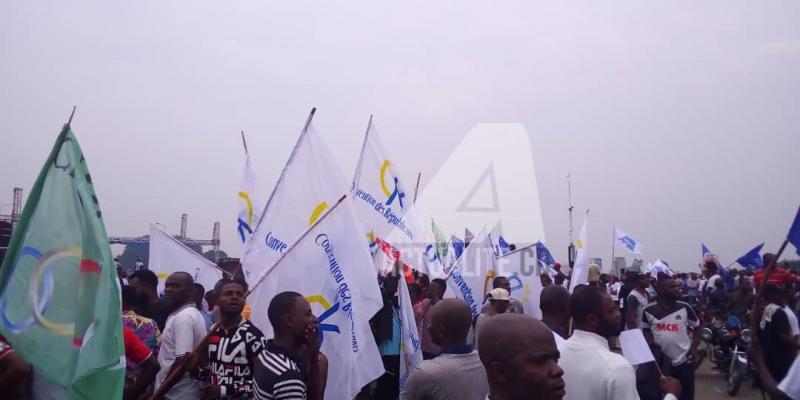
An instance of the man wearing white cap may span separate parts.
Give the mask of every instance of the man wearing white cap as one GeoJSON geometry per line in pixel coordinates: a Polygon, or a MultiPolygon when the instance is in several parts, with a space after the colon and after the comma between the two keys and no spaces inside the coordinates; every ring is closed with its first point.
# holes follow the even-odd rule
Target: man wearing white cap
{"type": "Polygon", "coordinates": [[[484,309],[483,312],[474,318],[468,341],[470,343],[478,350],[478,340],[480,329],[486,322],[490,318],[496,315],[502,314],[506,312],[509,306],[510,294],[508,290],[499,287],[491,290],[488,295],[489,301],[489,307],[484,309]]]}

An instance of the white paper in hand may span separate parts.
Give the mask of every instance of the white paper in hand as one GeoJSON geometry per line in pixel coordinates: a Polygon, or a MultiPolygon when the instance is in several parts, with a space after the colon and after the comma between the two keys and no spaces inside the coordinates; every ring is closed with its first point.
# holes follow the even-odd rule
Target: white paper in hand
{"type": "Polygon", "coordinates": [[[654,357],[640,329],[632,329],[621,332],[619,339],[623,355],[632,365],[638,365],[648,362],[655,361],[654,357]]]}

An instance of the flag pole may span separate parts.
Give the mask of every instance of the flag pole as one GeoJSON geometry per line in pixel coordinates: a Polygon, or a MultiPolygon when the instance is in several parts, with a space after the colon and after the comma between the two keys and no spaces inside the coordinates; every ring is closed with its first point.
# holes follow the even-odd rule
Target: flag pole
{"type": "MultiPolygon", "coordinates": [[[[299,138],[293,148],[289,158],[280,175],[267,201],[264,206],[251,236],[255,236],[260,229],[260,221],[264,218],[265,212],[271,204],[278,187],[280,186],[285,176],[287,168],[293,160],[303,139],[305,136],[315,114],[316,109],[314,106],[311,110],[304,125],[299,138]]],[[[246,243],[250,243],[249,239],[246,243]]]]}
{"type": "Polygon", "coordinates": [[[343,194],[333,206],[332,206],[319,217],[316,221],[300,234],[288,248],[269,266],[262,273],[250,287],[246,294],[246,298],[266,277],[297,245],[302,239],[306,236],[322,221],[347,198],[347,194],[343,194]]]}
{"type": "Polygon", "coordinates": [[[413,201],[412,203],[415,204],[417,199],[418,191],[421,178],[421,172],[419,172],[418,175],[416,183],[413,201]]]}
{"type": "Polygon", "coordinates": [[[612,250],[611,254],[610,271],[613,276],[615,257],[616,237],[616,228],[614,225],[612,228],[612,250]]]}
{"type": "Polygon", "coordinates": [[[247,145],[244,132],[242,129],[241,134],[241,136],[244,149],[246,157],[247,156],[249,156],[248,148],[247,145]]]}
{"type": "Polygon", "coordinates": [[[365,131],[364,138],[359,156],[357,162],[356,168],[353,179],[351,190],[355,190],[359,182],[359,178],[365,150],[367,143],[368,138],[370,129],[372,126],[373,115],[371,113],[365,131]]]}
{"type": "Polygon", "coordinates": [[[71,125],[71,123],[75,114],[76,110],[76,106],[74,105],[73,104],[73,108],[67,123],[69,125],[71,125]]]}

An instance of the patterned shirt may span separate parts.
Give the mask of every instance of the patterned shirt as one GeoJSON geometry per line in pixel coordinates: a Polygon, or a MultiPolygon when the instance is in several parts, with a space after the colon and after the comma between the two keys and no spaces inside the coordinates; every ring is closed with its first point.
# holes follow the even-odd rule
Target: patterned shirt
{"type": "MultiPolygon", "coordinates": [[[[153,319],[142,316],[131,310],[122,313],[123,326],[130,329],[153,353],[153,355],[157,357],[160,341],[160,337],[161,333],[156,323],[153,319]]],[[[130,360],[126,360],[126,376],[125,387],[132,388],[141,372],[141,367],[130,360]]]]}
{"type": "Polygon", "coordinates": [[[255,399],[264,400],[306,400],[306,380],[305,365],[294,357],[286,350],[273,344],[273,340],[269,340],[264,351],[260,353],[254,369],[253,394],[255,399]]]}
{"type": "Polygon", "coordinates": [[[227,399],[245,399],[250,398],[252,391],[253,369],[259,355],[266,345],[266,341],[262,332],[248,320],[242,319],[237,327],[227,330],[218,325],[211,334],[209,338],[208,351],[209,365],[211,372],[211,383],[220,386],[222,398],[227,399]]]}

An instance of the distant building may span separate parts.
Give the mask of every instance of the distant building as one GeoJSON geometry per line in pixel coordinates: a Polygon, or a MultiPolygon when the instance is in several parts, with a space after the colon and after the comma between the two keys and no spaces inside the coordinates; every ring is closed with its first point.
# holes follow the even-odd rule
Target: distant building
{"type": "Polygon", "coordinates": [[[597,265],[600,271],[604,270],[603,269],[602,258],[589,258],[589,262],[590,266],[592,264],[597,265]]]}
{"type": "Polygon", "coordinates": [[[622,270],[628,270],[625,257],[615,257],[612,263],[612,266],[611,273],[616,276],[620,276],[620,274],[622,270]]]}

